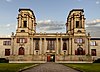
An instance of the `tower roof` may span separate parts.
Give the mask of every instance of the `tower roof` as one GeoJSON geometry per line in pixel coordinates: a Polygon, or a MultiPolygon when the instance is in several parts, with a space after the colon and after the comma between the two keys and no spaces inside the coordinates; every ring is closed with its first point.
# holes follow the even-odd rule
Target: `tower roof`
{"type": "Polygon", "coordinates": [[[28,8],[21,8],[20,7],[19,12],[23,10],[26,10],[32,12],[33,16],[35,17],[35,16],[32,10],[28,8]]]}
{"type": "Polygon", "coordinates": [[[67,18],[67,21],[69,17],[73,11],[79,11],[84,12],[84,10],[82,9],[72,9],[69,13],[69,14],[67,18]]]}

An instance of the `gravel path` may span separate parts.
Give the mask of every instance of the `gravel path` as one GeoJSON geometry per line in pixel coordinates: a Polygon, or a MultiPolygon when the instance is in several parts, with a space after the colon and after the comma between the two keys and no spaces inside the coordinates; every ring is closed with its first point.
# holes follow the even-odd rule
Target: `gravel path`
{"type": "Polygon", "coordinates": [[[61,64],[53,63],[44,63],[46,64],[42,64],[38,66],[32,68],[24,71],[22,72],[80,72],[78,71],[77,71],[71,68],[65,66],[61,64]]]}

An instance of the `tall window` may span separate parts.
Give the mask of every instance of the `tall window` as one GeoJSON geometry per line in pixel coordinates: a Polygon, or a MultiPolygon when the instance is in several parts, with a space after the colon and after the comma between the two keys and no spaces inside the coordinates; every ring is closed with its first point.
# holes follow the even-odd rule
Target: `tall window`
{"type": "Polygon", "coordinates": [[[24,27],[27,27],[27,21],[23,21],[24,25],[24,27]]]}
{"type": "Polygon", "coordinates": [[[67,46],[66,41],[63,41],[63,50],[67,50],[67,46]]]}
{"type": "Polygon", "coordinates": [[[24,49],[25,48],[21,47],[19,49],[19,55],[24,55],[24,49]]]}
{"type": "Polygon", "coordinates": [[[76,21],[76,28],[79,28],[79,21],[76,21]]]}
{"type": "Polygon", "coordinates": [[[10,54],[10,49],[5,49],[5,56],[9,56],[10,54]]]}
{"type": "Polygon", "coordinates": [[[92,56],[96,56],[96,49],[91,49],[91,54],[92,56]]]}
{"type": "Polygon", "coordinates": [[[36,40],[35,45],[35,50],[39,50],[39,40],[36,40]]]}
{"type": "Polygon", "coordinates": [[[3,45],[11,45],[11,41],[3,41],[3,45]]]}
{"type": "Polygon", "coordinates": [[[54,50],[55,48],[54,44],[54,40],[48,40],[48,43],[47,50],[54,50]]]}

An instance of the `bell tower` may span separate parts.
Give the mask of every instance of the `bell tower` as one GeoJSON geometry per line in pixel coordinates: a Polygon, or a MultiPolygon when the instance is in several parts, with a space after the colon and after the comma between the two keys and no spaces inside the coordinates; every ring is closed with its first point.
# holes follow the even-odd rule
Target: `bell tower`
{"type": "Polygon", "coordinates": [[[68,34],[76,36],[79,35],[85,36],[86,32],[85,31],[85,24],[84,11],[83,9],[74,9],[72,10],[71,10],[68,16],[66,26],[67,28],[67,32],[68,34]]]}
{"type": "Polygon", "coordinates": [[[21,35],[25,36],[34,34],[36,31],[36,19],[34,14],[32,10],[30,9],[19,9],[19,13],[17,18],[18,24],[17,28],[16,33],[17,36],[21,36],[21,35]]]}

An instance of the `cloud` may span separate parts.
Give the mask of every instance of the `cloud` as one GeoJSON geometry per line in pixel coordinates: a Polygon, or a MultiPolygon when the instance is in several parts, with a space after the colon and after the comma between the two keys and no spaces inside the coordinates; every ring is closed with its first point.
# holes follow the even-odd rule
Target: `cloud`
{"type": "Polygon", "coordinates": [[[80,2],[82,0],[77,0],[80,2]]]}
{"type": "MultiPolygon", "coordinates": [[[[37,29],[37,31],[36,29],[37,33],[41,32],[54,33],[59,32],[57,33],[63,32],[61,33],[66,33],[65,29],[66,31],[66,27],[65,23],[67,22],[60,21],[46,20],[39,20],[41,21],[37,21],[37,27],[36,25],[37,29]]],[[[100,19],[94,19],[96,20],[92,20],[86,21],[86,30],[87,34],[89,31],[91,35],[93,37],[100,37],[100,19]]],[[[15,32],[17,27],[17,24],[15,23],[11,23],[7,24],[0,24],[0,36],[6,36],[4,35],[9,36],[10,36],[12,32],[15,32]]]]}
{"type": "Polygon", "coordinates": [[[1,24],[0,27],[0,36],[6,36],[11,35],[12,32],[15,32],[16,28],[16,23],[11,23],[7,24],[1,24]]]}
{"type": "Polygon", "coordinates": [[[100,1],[96,1],[96,4],[100,4],[100,1]]]}
{"type": "Polygon", "coordinates": [[[11,2],[13,0],[6,0],[7,2],[11,2]]]}
{"type": "MultiPolygon", "coordinates": [[[[48,32],[46,33],[50,32],[49,33],[61,32],[65,33],[66,31],[65,32],[66,29],[65,22],[60,21],[46,20],[41,20],[37,22],[37,31],[40,32],[48,32]]],[[[94,20],[86,21],[86,26],[85,24],[86,30],[86,32],[89,33],[90,31],[91,36],[94,37],[100,37],[100,33],[99,35],[100,31],[100,19],[96,19],[94,20]]]]}
{"type": "Polygon", "coordinates": [[[86,25],[92,26],[96,26],[100,25],[100,19],[96,19],[94,20],[88,21],[87,20],[86,25]]]}
{"type": "Polygon", "coordinates": [[[57,32],[58,30],[63,31],[65,28],[65,23],[61,21],[57,21],[49,20],[41,20],[37,22],[37,28],[39,31],[46,32],[52,32],[50,31],[54,32],[57,32]]]}
{"type": "Polygon", "coordinates": [[[100,37],[100,19],[94,19],[96,20],[87,21],[86,24],[86,29],[87,33],[90,32],[91,36],[94,37],[100,37]]]}

